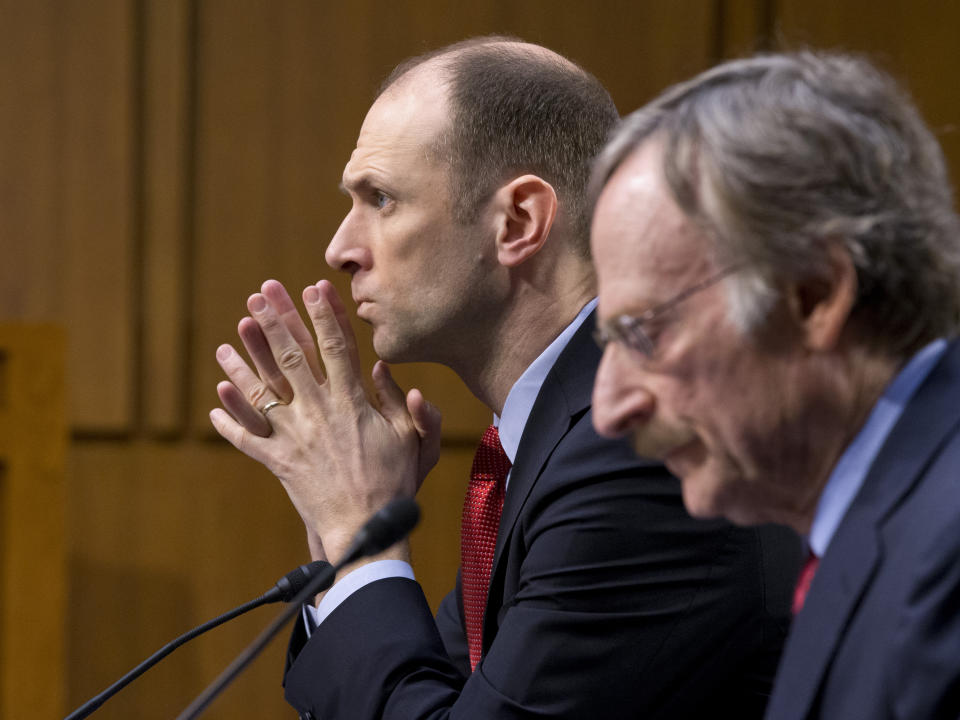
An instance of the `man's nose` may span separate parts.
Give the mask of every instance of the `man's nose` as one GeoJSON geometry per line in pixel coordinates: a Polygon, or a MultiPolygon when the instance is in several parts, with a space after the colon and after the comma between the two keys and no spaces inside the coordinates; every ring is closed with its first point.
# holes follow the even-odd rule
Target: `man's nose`
{"type": "Polygon", "coordinates": [[[655,406],[655,399],[645,383],[645,373],[638,363],[628,356],[628,351],[614,343],[609,343],[606,347],[595,379],[592,408],[593,424],[599,434],[608,437],[620,437],[648,421],[655,406]]]}
{"type": "Polygon", "coordinates": [[[325,260],[332,268],[353,274],[358,270],[369,266],[371,258],[363,236],[362,229],[351,210],[343,220],[328,246],[325,252],[325,260]]]}

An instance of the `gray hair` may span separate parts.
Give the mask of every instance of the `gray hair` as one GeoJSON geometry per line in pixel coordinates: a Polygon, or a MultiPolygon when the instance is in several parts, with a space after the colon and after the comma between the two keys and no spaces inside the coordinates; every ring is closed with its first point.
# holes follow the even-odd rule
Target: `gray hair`
{"type": "Polygon", "coordinates": [[[851,315],[851,329],[870,346],[896,356],[905,356],[936,337],[956,335],[960,321],[960,227],[941,148],[910,101],[891,78],[860,57],[802,52],[767,55],[724,63],[672,89],[624,119],[594,165],[590,195],[594,200],[618,166],[648,139],[662,141],[664,177],[679,207],[714,238],[718,262],[746,264],[747,270],[730,276],[731,317],[744,331],[757,326],[775,302],[779,283],[824,275],[829,244],[841,243],[856,266],[859,293],[851,315]]]}

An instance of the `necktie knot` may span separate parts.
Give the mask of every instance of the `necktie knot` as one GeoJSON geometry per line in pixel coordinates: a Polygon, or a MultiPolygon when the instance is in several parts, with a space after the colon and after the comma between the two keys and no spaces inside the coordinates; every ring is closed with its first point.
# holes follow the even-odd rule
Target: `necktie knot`
{"type": "Polygon", "coordinates": [[[511,467],[511,463],[500,442],[498,427],[491,425],[484,433],[473,460],[471,475],[471,482],[495,481],[503,483],[511,467]]]}

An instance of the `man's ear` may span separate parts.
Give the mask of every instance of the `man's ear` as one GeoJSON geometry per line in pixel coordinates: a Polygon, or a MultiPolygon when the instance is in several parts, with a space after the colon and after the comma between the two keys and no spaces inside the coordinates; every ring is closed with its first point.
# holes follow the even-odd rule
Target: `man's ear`
{"type": "Polygon", "coordinates": [[[856,269],[850,255],[840,243],[833,242],[827,249],[828,266],[826,274],[795,283],[790,289],[789,301],[790,311],[802,332],[805,346],[810,350],[821,351],[834,349],[838,344],[857,298],[858,284],[856,269]]]}
{"type": "Polygon", "coordinates": [[[518,266],[539,251],[545,243],[557,213],[558,203],[556,193],[550,184],[536,175],[528,174],[514,179],[497,190],[494,197],[494,203],[500,219],[497,232],[497,257],[500,264],[506,267],[518,266]]]}

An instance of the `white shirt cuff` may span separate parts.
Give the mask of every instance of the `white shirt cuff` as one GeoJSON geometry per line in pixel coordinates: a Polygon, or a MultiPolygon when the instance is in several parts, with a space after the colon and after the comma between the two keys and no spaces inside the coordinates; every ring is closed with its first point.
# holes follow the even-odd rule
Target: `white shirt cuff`
{"type": "Polygon", "coordinates": [[[343,601],[366,585],[378,580],[397,577],[415,580],[412,567],[409,563],[399,560],[380,560],[362,566],[350,572],[328,590],[317,607],[307,604],[303,606],[305,624],[308,637],[343,601]]]}

